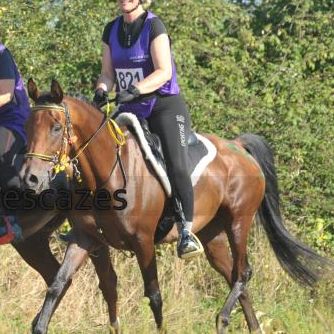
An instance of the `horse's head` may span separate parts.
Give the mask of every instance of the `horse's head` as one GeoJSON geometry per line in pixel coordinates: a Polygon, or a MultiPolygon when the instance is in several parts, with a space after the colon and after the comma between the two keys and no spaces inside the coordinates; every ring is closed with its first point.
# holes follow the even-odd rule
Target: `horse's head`
{"type": "Polygon", "coordinates": [[[58,171],[63,169],[66,164],[65,160],[69,149],[68,145],[71,140],[71,121],[69,112],[64,104],[62,104],[63,98],[63,92],[58,82],[53,80],[51,86],[51,91],[47,93],[40,93],[34,81],[29,78],[28,85],[28,89],[29,97],[33,100],[35,104],[32,108],[32,112],[27,122],[26,126],[28,138],[28,143],[26,159],[20,173],[25,188],[34,190],[37,193],[50,188],[51,183],[58,171]]]}

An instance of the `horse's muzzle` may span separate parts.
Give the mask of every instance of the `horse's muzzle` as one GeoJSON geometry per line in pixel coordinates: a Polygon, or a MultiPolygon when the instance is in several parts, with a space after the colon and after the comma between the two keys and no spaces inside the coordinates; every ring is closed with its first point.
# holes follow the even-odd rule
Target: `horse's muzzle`
{"type": "Polygon", "coordinates": [[[34,168],[26,163],[22,166],[20,173],[23,188],[35,191],[37,194],[43,191],[44,190],[48,189],[49,183],[49,176],[48,172],[40,169],[34,168]]]}

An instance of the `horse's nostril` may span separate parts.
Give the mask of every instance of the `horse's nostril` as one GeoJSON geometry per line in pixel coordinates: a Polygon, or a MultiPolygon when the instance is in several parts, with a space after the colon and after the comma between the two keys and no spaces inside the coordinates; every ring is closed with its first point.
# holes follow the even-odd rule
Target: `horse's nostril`
{"type": "Polygon", "coordinates": [[[33,185],[37,185],[38,183],[38,179],[36,175],[32,174],[29,176],[28,182],[29,180],[29,184],[33,185]]]}

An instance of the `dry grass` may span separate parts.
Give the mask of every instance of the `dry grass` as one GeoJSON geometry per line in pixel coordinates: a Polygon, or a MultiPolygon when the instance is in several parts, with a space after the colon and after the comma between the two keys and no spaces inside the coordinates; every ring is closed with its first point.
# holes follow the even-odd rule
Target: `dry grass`
{"type": "MultiPolygon", "coordinates": [[[[254,305],[265,333],[323,334],[334,333],[333,284],[322,285],[316,294],[301,288],[289,279],[279,266],[262,234],[255,231],[250,246],[250,257],[254,272],[249,288],[254,300],[254,305]]],[[[159,249],[158,263],[161,288],[163,294],[165,323],[169,333],[183,334],[194,333],[215,333],[214,326],[215,317],[228,292],[226,284],[221,277],[210,268],[204,256],[190,262],[179,261],[174,253],[174,245],[167,245],[159,249]]],[[[46,287],[39,275],[26,265],[10,245],[0,248],[0,254],[2,266],[0,274],[0,334],[21,334],[30,332],[30,324],[43,301],[46,287]]],[[[52,320],[49,333],[72,333],[99,334],[108,333],[108,318],[106,306],[98,288],[98,282],[91,263],[87,263],[76,276],[72,285],[52,320]]],[[[112,258],[119,280],[119,306],[122,325],[124,333],[155,333],[154,323],[147,299],[143,298],[143,286],[141,276],[135,258],[128,258],[115,250],[112,258]]],[[[247,327],[239,305],[233,312],[230,333],[247,333],[247,327]]],[[[54,252],[60,257],[63,253],[63,245],[53,239],[52,243],[54,252]]]]}

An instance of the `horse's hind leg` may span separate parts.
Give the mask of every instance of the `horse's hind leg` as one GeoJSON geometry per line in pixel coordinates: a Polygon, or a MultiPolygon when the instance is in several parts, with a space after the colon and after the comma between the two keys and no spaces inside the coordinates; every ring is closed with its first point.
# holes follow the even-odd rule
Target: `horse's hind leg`
{"type": "Polygon", "coordinates": [[[152,236],[148,234],[142,235],[137,235],[136,239],[133,245],[133,250],[135,251],[142,275],[144,282],[144,295],[149,298],[150,302],[150,306],[152,311],[154,315],[155,321],[158,329],[162,329],[162,323],[163,319],[162,314],[162,300],[158,280],[156,260],[154,244],[152,236]]]}
{"type": "Polygon", "coordinates": [[[71,282],[71,279],[74,274],[79,268],[87,257],[89,252],[95,246],[95,241],[84,235],[80,235],[75,237],[73,242],[68,245],[64,260],[53,282],[49,288],[42,308],[39,314],[33,324],[33,334],[43,334],[47,333],[47,328],[51,318],[58,305],[68,288],[71,282]]]}
{"type": "Polygon", "coordinates": [[[233,260],[232,279],[232,288],[228,296],[222,309],[217,317],[217,328],[222,334],[229,321],[230,315],[232,310],[240,296],[244,293],[247,281],[251,278],[251,270],[247,260],[247,242],[248,234],[253,218],[248,216],[241,216],[235,217],[227,228],[227,234],[231,248],[233,260]]]}
{"type": "Polygon", "coordinates": [[[111,327],[111,333],[120,334],[120,327],[119,320],[117,316],[117,276],[113,268],[111,261],[108,247],[103,245],[96,250],[90,256],[91,260],[94,265],[97,274],[99,278],[99,286],[108,305],[109,316],[111,327]]]}
{"type": "MultiPolygon", "coordinates": [[[[230,287],[232,287],[232,269],[233,267],[232,260],[226,241],[226,236],[225,232],[221,231],[221,219],[216,219],[210,223],[207,227],[200,231],[199,236],[204,248],[206,255],[211,266],[226,279],[230,287]]],[[[250,332],[256,332],[260,330],[260,327],[253,308],[246,288],[245,287],[239,297],[239,301],[242,307],[250,332]]],[[[218,333],[224,333],[220,323],[217,323],[217,329],[218,333]]]]}

